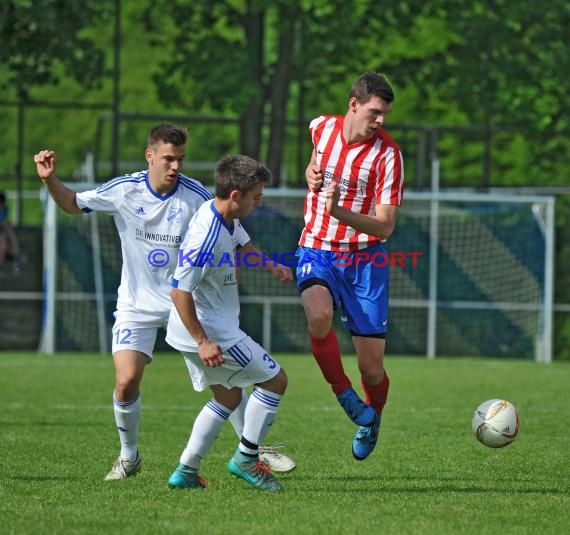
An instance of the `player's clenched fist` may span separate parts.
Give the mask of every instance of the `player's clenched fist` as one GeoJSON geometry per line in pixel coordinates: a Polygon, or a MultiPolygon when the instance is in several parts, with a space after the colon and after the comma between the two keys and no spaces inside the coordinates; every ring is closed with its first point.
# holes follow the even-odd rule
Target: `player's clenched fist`
{"type": "Polygon", "coordinates": [[[51,177],[55,173],[56,167],[56,156],[54,151],[50,150],[43,150],[34,155],[34,161],[36,164],[37,172],[41,180],[45,180],[51,177]]]}
{"type": "Polygon", "coordinates": [[[198,344],[198,352],[201,359],[207,367],[214,367],[221,366],[225,361],[220,346],[216,343],[208,339],[207,339],[198,344]]]}
{"type": "Polygon", "coordinates": [[[319,167],[315,165],[309,165],[306,170],[306,178],[310,191],[315,192],[319,191],[323,183],[323,174],[319,167]]]}

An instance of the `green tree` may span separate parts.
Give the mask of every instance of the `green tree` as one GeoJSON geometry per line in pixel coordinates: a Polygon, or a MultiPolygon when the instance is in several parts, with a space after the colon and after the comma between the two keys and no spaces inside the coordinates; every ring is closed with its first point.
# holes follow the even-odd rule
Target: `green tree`
{"type": "MultiPolygon", "coordinates": [[[[488,128],[498,125],[507,126],[511,135],[503,134],[494,140],[493,159],[498,162],[496,183],[508,176],[527,184],[561,183],[568,163],[570,125],[568,121],[570,100],[566,87],[567,73],[570,69],[570,56],[567,51],[568,29],[570,25],[570,5],[564,0],[553,0],[546,4],[529,0],[514,2],[506,0],[437,0],[427,3],[417,0],[407,0],[390,6],[387,16],[399,23],[392,25],[391,37],[386,40],[395,53],[388,57],[387,68],[398,81],[414,88],[417,98],[416,114],[423,119],[441,123],[452,113],[456,122],[488,128]]],[[[368,35],[374,35],[383,28],[381,21],[373,20],[368,28],[368,35]]],[[[458,155],[462,149],[455,144],[452,149],[458,155]]],[[[486,185],[490,185],[490,177],[485,177],[486,185]]]]}
{"type": "MultiPolygon", "coordinates": [[[[17,98],[18,102],[15,167],[15,172],[18,191],[22,193],[24,177],[24,111],[31,88],[57,84],[59,80],[58,72],[62,69],[64,73],[74,78],[85,87],[93,87],[97,82],[103,73],[103,52],[96,47],[95,42],[82,35],[82,29],[109,13],[110,0],[77,2],[41,0],[6,0],[0,4],[0,65],[4,66],[0,74],[0,89],[6,90],[17,98]]],[[[21,225],[23,213],[22,196],[19,194],[16,215],[16,224],[21,225]]]]}
{"type": "Polygon", "coordinates": [[[103,53],[93,40],[82,35],[82,29],[111,14],[112,0],[88,0],[81,2],[42,0],[4,0],[0,6],[0,61],[6,68],[1,81],[5,86],[14,87],[19,97],[25,97],[30,87],[58,83],[56,68],[58,62],[65,67],[65,73],[73,77],[86,87],[91,87],[97,83],[103,73],[103,53]]]}
{"type": "MultiPolygon", "coordinates": [[[[155,79],[162,102],[169,105],[173,104],[195,110],[207,107],[222,114],[236,117],[239,123],[241,151],[256,158],[265,157],[278,183],[284,146],[286,142],[286,120],[299,112],[290,97],[294,87],[297,96],[314,85],[324,87],[333,79],[338,82],[339,73],[344,84],[346,68],[341,66],[351,62],[356,51],[356,36],[365,21],[364,17],[370,1],[312,0],[232,0],[212,2],[208,0],[157,0],[144,11],[148,31],[152,33],[158,46],[170,48],[171,53],[155,79]],[[269,125],[268,134],[264,137],[264,125],[269,125]],[[262,155],[264,143],[268,147],[262,155]],[[170,17],[168,26],[163,22],[170,17]]],[[[321,91],[320,96],[326,95],[328,91],[321,91]]]]}

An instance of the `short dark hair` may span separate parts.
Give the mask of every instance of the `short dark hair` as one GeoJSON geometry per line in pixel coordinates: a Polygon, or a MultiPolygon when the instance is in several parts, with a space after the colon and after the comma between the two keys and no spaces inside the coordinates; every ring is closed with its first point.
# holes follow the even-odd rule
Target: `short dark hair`
{"type": "Polygon", "coordinates": [[[394,93],[385,76],[372,71],[363,73],[352,85],[349,94],[349,99],[354,96],[360,103],[364,104],[370,100],[375,95],[390,104],[394,99],[394,93]]]}
{"type": "Polygon", "coordinates": [[[181,127],[170,123],[165,123],[154,126],[151,130],[148,137],[148,146],[152,147],[153,146],[160,142],[171,144],[174,146],[182,146],[186,144],[188,136],[188,131],[185,127],[181,127]]]}
{"type": "Polygon", "coordinates": [[[252,158],[241,154],[239,155],[225,156],[221,158],[216,166],[215,175],[215,197],[222,199],[228,199],[230,195],[231,191],[237,190],[244,195],[248,193],[256,184],[270,182],[272,178],[271,172],[263,164],[252,158]]]}

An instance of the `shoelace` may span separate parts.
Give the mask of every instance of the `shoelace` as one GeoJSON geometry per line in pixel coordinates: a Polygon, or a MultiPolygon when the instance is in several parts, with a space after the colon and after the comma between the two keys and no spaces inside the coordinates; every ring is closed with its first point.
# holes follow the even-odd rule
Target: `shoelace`
{"type": "Polygon", "coordinates": [[[271,470],[270,466],[261,459],[260,459],[254,464],[253,468],[253,472],[254,471],[256,475],[262,476],[262,477],[270,474],[271,470]]]}
{"type": "Polygon", "coordinates": [[[113,467],[113,470],[118,470],[123,477],[126,477],[127,475],[125,467],[125,461],[119,459],[118,458],[113,467]]]}
{"type": "Polygon", "coordinates": [[[370,426],[372,427],[367,427],[361,428],[358,432],[358,438],[361,440],[365,440],[368,442],[375,440],[373,431],[374,426],[370,426]]]}
{"type": "Polygon", "coordinates": [[[274,453],[276,450],[284,448],[284,444],[280,443],[264,446],[259,447],[260,453],[266,452],[267,453],[274,453]]]}
{"type": "Polygon", "coordinates": [[[205,488],[207,484],[206,480],[200,475],[195,473],[184,469],[179,472],[185,478],[190,478],[194,475],[196,475],[196,477],[201,486],[205,488]]]}

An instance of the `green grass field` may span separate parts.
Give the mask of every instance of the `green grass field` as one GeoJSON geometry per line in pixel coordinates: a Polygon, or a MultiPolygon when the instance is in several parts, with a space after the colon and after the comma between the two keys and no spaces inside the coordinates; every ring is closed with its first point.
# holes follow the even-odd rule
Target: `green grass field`
{"type": "MultiPolygon", "coordinates": [[[[19,534],[118,533],[289,534],[522,534],[567,533],[570,528],[570,365],[558,363],[548,365],[513,360],[386,358],[392,386],[382,425],[380,445],[369,459],[361,463],[352,459],[350,443],[356,427],[345,417],[309,356],[276,355],[289,375],[289,388],[267,442],[284,442],[298,469],[280,477],[285,492],[272,496],[253,489],[228,473],[225,466],[238,441],[228,423],[201,468],[210,485],[209,490],[170,490],[165,483],[185,446],[194,417],[209,395],[192,391],[181,356],[160,353],[146,372],[142,390],[144,408],[140,442],[143,470],[138,476],[119,482],[102,481],[119,452],[111,405],[114,376],[111,357],[95,355],[62,355],[47,357],[34,354],[0,353],[0,533],[19,534]],[[471,413],[481,401],[496,396],[511,400],[521,411],[521,431],[513,444],[495,451],[477,443],[470,430],[471,413]]],[[[344,359],[351,377],[356,378],[356,359],[344,359]]]]}

